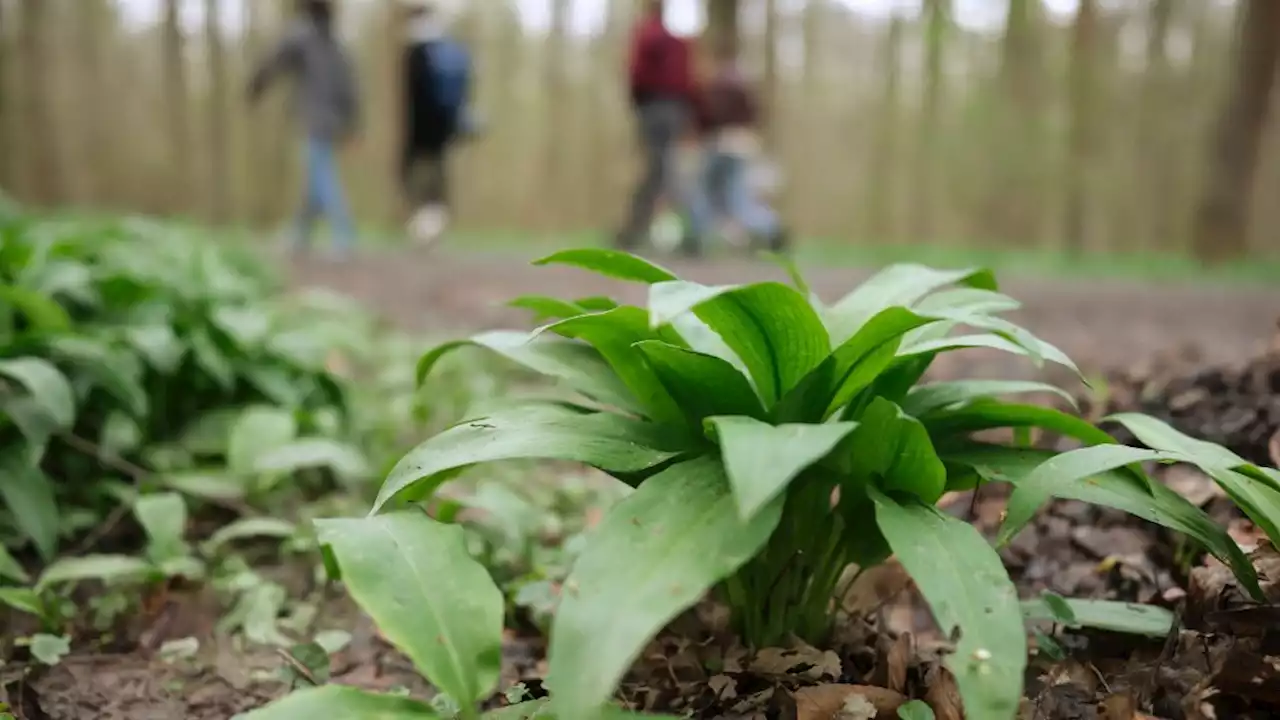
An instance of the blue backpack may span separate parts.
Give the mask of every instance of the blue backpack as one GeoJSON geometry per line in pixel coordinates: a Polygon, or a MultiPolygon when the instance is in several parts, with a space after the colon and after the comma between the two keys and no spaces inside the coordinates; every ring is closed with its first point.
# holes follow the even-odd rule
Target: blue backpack
{"type": "Polygon", "coordinates": [[[467,47],[449,37],[428,43],[427,51],[434,72],[431,79],[438,108],[450,117],[455,119],[461,117],[468,98],[471,75],[471,60],[467,47]]]}

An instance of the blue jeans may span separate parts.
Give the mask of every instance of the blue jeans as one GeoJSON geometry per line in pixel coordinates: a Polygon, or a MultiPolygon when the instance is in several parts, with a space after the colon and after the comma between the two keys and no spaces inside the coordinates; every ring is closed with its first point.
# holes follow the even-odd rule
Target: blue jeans
{"type": "Polygon", "coordinates": [[[703,155],[701,171],[690,193],[690,216],[691,232],[694,237],[703,237],[712,230],[717,213],[717,199],[721,211],[753,235],[766,238],[778,232],[780,225],[776,212],[752,192],[748,178],[749,161],[743,157],[706,148],[703,155]]]}
{"type": "Polygon", "coordinates": [[[296,242],[300,245],[309,245],[315,222],[321,214],[326,215],[330,223],[335,248],[341,251],[349,250],[353,244],[355,234],[345,199],[333,142],[312,137],[307,140],[305,151],[305,170],[306,190],[304,203],[297,220],[297,233],[296,242]]]}

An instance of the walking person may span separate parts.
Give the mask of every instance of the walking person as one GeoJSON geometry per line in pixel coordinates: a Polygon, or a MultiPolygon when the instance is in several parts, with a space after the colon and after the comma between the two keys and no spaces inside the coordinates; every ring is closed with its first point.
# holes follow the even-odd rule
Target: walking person
{"type": "Polygon", "coordinates": [[[401,167],[402,180],[406,198],[415,209],[408,228],[411,237],[420,244],[431,244],[442,235],[448,224],[449,210],[448,155],[455,142],[477,131],[468,105],[471,88],[471,57],[466,47],[448,34],[445,10],[437,0],[406,0],[408,15],[408,40],[404,54],[404,106],[406,112],[401,167]]]}
{"type": "Polygon", "coordinates": [[[299,250],[308,248],[316,220],[324,213],[330,222],[335,256],[344,257],[351,252],[355,239],[355,231],[344,194],[337,159],[338,148],[353,138],[358,125],[360,106],[354,68],[334,32],[334,0],[298,0],[298,17],[274,49],[255,70],[249,85],[249,103],[256,103],[271,84],[281,76],[290,76],[297,85],[296,110],[305,134],[305,197],[293,230],[293,247],[299,250]]]}
{"type": "Polygon", "coordinates": [[[761,198],[752,184],[751,174],[753,165],[761,160],[761,143],[759,131],[760,110],[753,91],[740,69],[735,42],[727,40],[714,50],[714,70],[698,90],[696,118],[703,149],[702,166],[690,207],[691,236],[697,238],[705,236],[711,232],[718,216],[730,221],[730,233],[740,227],[753,243],[778,252],[788,247],[788,234],[773,209],[761,198]]]}
{"type": "MultiPolygon", "coordinates": [[[[688,43],[672,34],[663,21],[663,0],[646,0],[643,14],[634,31],[630,52],[629,73],[630,96],[644,154],[642,175],[633,193],[627,220],[615,238],[615,246],[624,249],[634,248],[648,232],[660,197],[683,204],[685,197],[675,181],[675,154],[679,140],[688,130],[692,121],[693,103],[691,50],[688,43]]],[[[685,250],[696,249],[697,243],[685,242],[685,250]]]]}

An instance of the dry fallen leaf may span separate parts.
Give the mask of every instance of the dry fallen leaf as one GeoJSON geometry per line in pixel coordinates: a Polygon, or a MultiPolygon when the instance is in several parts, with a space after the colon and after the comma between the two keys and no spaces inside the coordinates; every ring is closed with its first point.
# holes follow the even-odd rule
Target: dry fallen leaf
{"type": "Polygon", "coordinates": [[[963,706],[954,676],[940,664],[934,663],[929,666],[924,679],[926,690],[924,700],[934,712],[936,720],[964,720],[963,706]]]}
{"type": "Polygon", "coordinates": [[[888,689],[862,685],[836,684],[825,684],[801,689],[794,693],[797,720],[889,720],[896,717],[897,709],[908,700],[901,694],[888,689]]]}
{"type": "Polygon", "coordinates": [[[891,558],[885,562],[865,570],[849,588],[842,600],[842,608],[852,616],[866,616],[894,598],[911,584],[911,579],[907,572],[895,558],[891,558]]]}
{"type": "Polygon", "coordinates": [[[793,648],[766,648],[759,651],[751,661],[748,667],[749,672],[763,675],[784,676],[791,676],[818,682],[833,682],[842,675],[842,664],[837,653],[829,650],[823,651],[798,641],[793,648]]]}

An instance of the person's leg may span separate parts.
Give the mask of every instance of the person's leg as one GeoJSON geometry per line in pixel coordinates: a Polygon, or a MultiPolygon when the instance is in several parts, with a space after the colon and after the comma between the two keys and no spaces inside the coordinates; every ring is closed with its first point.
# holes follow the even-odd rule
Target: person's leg
{"type": "Polygon", "coordinates": [[[424,148],[421,164],[422,174],[421,193],[415,206],[416,210],[410,223],[410,233],[419,244],[429,244],[440,238],[447,226],[448,221],[447,204],[447,171],[445,151],[443,147],[424,148]]]}
{"type": "Polygon", "coordinates": [[[688,236],[685,241],[686,246],[697,244],[699,251],[702,240],[713,231],[716,215],[712,195],[711,178],[714,167],[714,151],[704,144],[699,146],[699,155],[694,173],[685,191],[685,197],[689,221],[688,236]]]}
{"type": "Polygon", "coordinates": [[[323,209],[320,194],[319,169],[320,163],[317,156],[317,143],[308,137],[303,149],[303,201],[296,216],[289,243],[293,250],[298,251],[309,248],[316,220],[323,209]]]}
{"type": "Polygon", "coordinates": [[[776,245],[781,232],[779,219],[771,207],[759,199],[750,186],[749,171],[749,160],[740,156],[732,156],[727,159],[726,198],[730,215],[754,236],[764,239],[772,245],[776,245]]]}
{"type": "Polygon", "coordinates": [[[354,230],[344,195],[336,154],[332,143],[320,140],[312,140],[313,148],[312,153],[316,167],[315,176],[317,198],[329,219],[335,250],[339,255],[349,253],[354,243],[354,230]]]}
{"type": "Polygon", "coordinates": [[[682,128],[683,116],[682,107],[675,103],[657,102],[640,107],[639,114],[641,138],[644,148],[644,171],[639,183],[633,192],[628,219],[617,239],[617,244],[624,249],[636,246],[650,225],[660,196],[668,189],[671,177],[670,167],[675,143],[682,128]]]}

